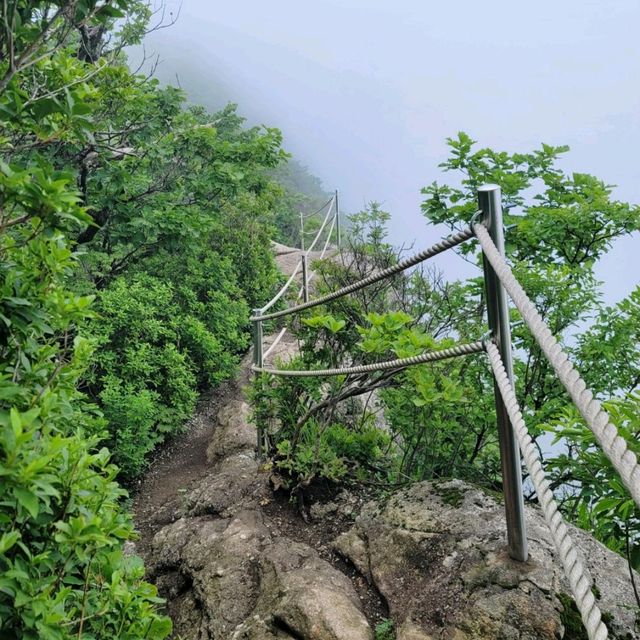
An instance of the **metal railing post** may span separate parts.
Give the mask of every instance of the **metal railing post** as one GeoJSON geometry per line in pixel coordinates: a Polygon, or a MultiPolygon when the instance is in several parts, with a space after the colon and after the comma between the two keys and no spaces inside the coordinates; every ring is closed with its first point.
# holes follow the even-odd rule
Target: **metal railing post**
{"type": "Polygon", "coordinates": [[[302,276],[303,298],[304,303],[308,302],[309,298],[309,291],[308,287],[309,283],[308,278],[308,272],[307,255],[303,253],[301,257],[302,269],[302,276]]]}
{"type": "Polygon", "coordinates": [[[300,241],[301,251],[305,252],[304,251],[305,249],[304,230],[304,215],[302,211],[300,211],[300,241]]]}
{"type": "Polygon", "coordinates": [[[339,206],[338,191],[336,188],[335,193],[335,214],[336,222],[337,244],[339,248],[341,245],[341,232],[340,217],[339,206]]]}
{"type": "MultiPolygon", "coordinates": [[[[498,387],[494,380],[494,389],[505,505],[509,554],[513,559],[525,562],[528,557],[528,548],[524,515],[524,505],[520,456],[517,441],[508,414],[498,387]]],[[[488,324],[496,343],[506,370],[507,376],[513,386],[514,382],[510,321],[507,295],[505,290],[485,256],[483,255],[484,273],[487,301],[488,324]]],[[[488,184],[478,188],[478,202],[491,238],[500,252],[504,256],[504,240],[503,221],[500,186],[488,184]]]]}
{"type": "MultiPolygon", "coordinates": [[[[263,331],[262,320],[258,319],[253,322],[253,361],[255,366],[261,368],[263,367],[263,331]]],[[[263,451],[263,425],[258,421],[257,428],[257,456],[258,460],[262,459],[263,451]]],[[[262,309],[258,308],[253,310],[253,316],[257,317],[262,315],[262,309]]],[[[260,372],[256,372],[256,377],[260,376],[260,372]]]]}

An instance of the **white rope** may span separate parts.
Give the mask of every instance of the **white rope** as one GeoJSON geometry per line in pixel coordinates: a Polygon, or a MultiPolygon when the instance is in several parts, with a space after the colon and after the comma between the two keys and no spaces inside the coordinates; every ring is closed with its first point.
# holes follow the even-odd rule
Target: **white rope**
{"type": "Polygon", "coordinates": [[[513,389],[496,345],[488,341],[485,346],[503,400],[524,460],[527,467],[548,527],[563,565],[564,571],[572,590],[574,598],[590,640],[605,640],[608,636],[607,628],[601,619],[601,614],[592,591],[592,582],[586,575],[583,563],[577,552],[566,525],[559,511],[549,484],[542,467],[540,455],[527,429],[513,389]]]}
{"type": "Polygon", "coordinates": [[[313,241],[306,251],[307,257],[311,251],[312,251],[319,239],[329,219],[335,203],[335,196],[331,202],[328,209],[324,219],[313,241]]]}
{"type": "MultiPolygon", "coordinates": [[[[262,357],[265,362],[267,358],[273,351],[282,339],[287,331],[287,327],[284,327],[279,333],[272,344],[269,347],[262,357]]],[[[335,215],[328,232],[327,240],[318,259],[322,259],[324,256],[329,245],[329,240],[333,231],[335,223],[335,215]]],[[[298,269],[296,266],[296,269],[285,286],[281,290],[280,296],[286,290],[296,274],[298,269]]],[[[315,276],[315,272],[311,271],[308,275],[307,281],[307,285],[309,285],[315,276]]],[[[296,298],[296,302],[304,295],[304,285],[300,289],[296,298]]],[[[262,312],[268,309],[277,299],[270,302],[268,307],[263,307],[262,312]]],[[[301,266],[303,262],[299,261],[299,266],[301,266]]]]}
{"type": "Polygon", "coordinates": [[[267,358],[279,343],[284,336],[287,330],[287,327],[283,327],[277,336],[274,341],[263,355],[263,361],[267,359],[267,358]]]}
{"type": "Polygon", "coordinates": [[[414,255],[403,260],[392,266],[382,270],[333,292],[305,303],[289,308],[262,316],[251,316],[250,321],[254,322],[267,320],[291,314],[320,305],[361,289],[392,276],[463,243],[473,237],[474,233],[471,228],[467,228],[443,239],[434,245],[414,255]]]}
{"type": "Polygon", "coordinates": [[[303,261],[299,260],[294,270],[285,283],[281,288],[275,295],[266,305],[261,308],[261,315],[269,309],[282,297],[289,287],[302,266],[302,262],[303,261]]]}
{"type": "Polygon", "coordinates": [[[330,242],[331,238],[335,225],[336,221],[335,215],[332,220],[331,224],[327,233],[327,237],[324,244],[323,248],[318,259],[318,260],[322,260],[325,255],[330,242]]]}
{"type": "Polygon", "coordinates": [[[307,377],[357,374],[395,369],[401,369],[411,366],[480,352],[485,349],[481,340],[470,344],[459,344],[449,348],[426,352],[417,356],[351,367],[319,370],[283,370],[252,366],[251,370],[255,372],[288,377],[307,377]]]}
{"type": "Polygon", "coordinates": [[[568,393],[605,453],[621,477],[625,485],[630,492],[636,504],[640,507],[640,467],[634,453],[628,449],[627,442],[619,435],[608,414],[590,391],[527,295],[498,251],[485,226],[481,224],[475,224],[473,228],[485,254],[496,274],[509,294],[535,339],[547,357],[568,393]]]}

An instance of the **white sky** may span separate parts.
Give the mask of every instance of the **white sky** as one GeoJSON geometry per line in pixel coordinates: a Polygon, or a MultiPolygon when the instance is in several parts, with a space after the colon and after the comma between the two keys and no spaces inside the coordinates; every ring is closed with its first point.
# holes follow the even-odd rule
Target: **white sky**
{"type": "MultiPolygon", "coordinates": [[[[404,0],[317,0],[313,3],[290,0],[220,2],[183,0],[181,16],[175,26],[150,35],[146,51],[160,53],[159,77],[175,84],[176,74],[191,100],[215,107],[234,100],[250,122],[279,127],[285,135],[285,148],[323,180],[328,190],[339,188],[343,210],[356,211],[368,200],[381,200],[392,214],[392,241],[427,246],[440,236],[441,230],[428,227],[419,212],[420,188],[442,177],[436,165],[446,157],[445,138],[463,129],[482,145],[513,151],[532,150],[542,142],[572,146],[563,163],[564,169],[592,173],[617,186],[617,198],[640,203],[640,48],[637,35],[640,24],[639,0],[598,1],[586,0],[540,0],[536,3],[404,0]]],[[[619,242],[597,271],[607,285],[605,299],[610,303],[623,297],[640,281],[640,240],[636,236],[619,242]]],[[[449,277],[459,277],[468,272],[452,254],[439,261],[449,277]]]]}

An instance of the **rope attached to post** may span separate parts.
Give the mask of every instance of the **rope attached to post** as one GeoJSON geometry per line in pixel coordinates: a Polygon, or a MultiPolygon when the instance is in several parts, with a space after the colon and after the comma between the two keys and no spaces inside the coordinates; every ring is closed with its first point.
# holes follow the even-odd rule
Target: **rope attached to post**
{"type": "MultiPolygon", "coordinates": [[[[288,315],[323,304],[359,290],[403,271],[462,243],[474,236],[473,229],[467,228],[442,240],[431,247],[420,252],[411,257],[405,259],[390,267],[344,287],[338,290],[311,301],[283,310],[264,315],[260,319],[267,320],[288,315]]],[[[258,317],[251,317],[251,321],[257,321],[258,317]]]]}
{"type": "Polygon", "coordinates": [[[627,443],[618,433],[608,414],[594,397],[543,319],[498,251],[485,226],[481,224],[475,224],[473,228],[485,254],[496,274],[509,294],[535,339],[553,367],[557,375],[603,450],[621,477],[625,485],[630,492],[636,504],[640,507],[640,466],[634,453],[628,448],[627,443]]]}
{"type": "Polygon", "coordinates": [[[332,369],[314,370],[296,370],[276,369],[252,366],[252,372],[289,377],[309,377],[357,374],[396,369],[403,369],[410,366],[452,358],[484,351],[484,346],[482,340],[467,344],[461,344],[448,348],[432,351],[416,356],[357,366],[332,369]]]}
{"type": "Polygon", "coordinates": [[[512,386],[509,380],[497,347],[493,342],[487,342],[485,346],[494,374],[524,460],[527,467],[547,524],[560,558],[590,640],[605,640],[608,636],[607,628],[601,619],[601,614],[592,591],[592,582],[587,577],[583,563],[579,557],[566,525],[559,511],[548,481],[542,467],[540,455],[527,429],[512,386]]]}

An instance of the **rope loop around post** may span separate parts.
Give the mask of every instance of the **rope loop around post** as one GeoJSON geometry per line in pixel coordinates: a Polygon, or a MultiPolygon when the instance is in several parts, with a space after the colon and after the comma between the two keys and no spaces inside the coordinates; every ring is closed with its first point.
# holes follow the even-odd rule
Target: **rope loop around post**
{"type": "Polygon", "coordinates": [[[636,505],[640,506],[640,467],[636,455],[630,450],[626,441],[618,432],[609,415],[603,408],[571,362],[568,355],[562,348],[518,281],[510,268],[496,247],[484,224],[475,224],[474,231],[484,253],[521,315],[536,341],[551,364],[557,375],[605,454],[611,462],[629,491],[636,505]]]}
{"type": "Polygon", "coordinates": [[[564,571],[572,590],[574,598],[590,640],[606,640],[608,633],[592,591],[593,584],[587,574],[559,510],[542,466],[540,454],[527,429],[511,383],[497,347],[493,342],[486,342],[486,351],[494,373],[496,383],[509,416],[523,458],[530,474],[530,479],[535,489],[545,520],[562,563],[564,571]]]}

